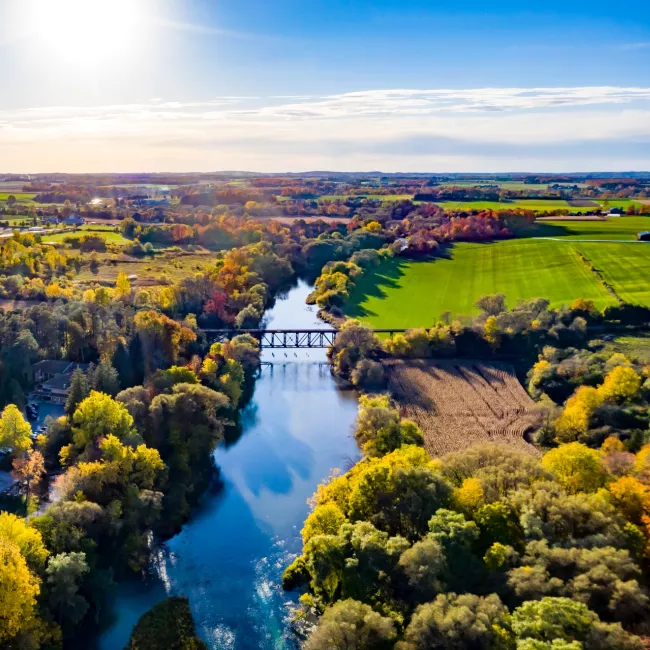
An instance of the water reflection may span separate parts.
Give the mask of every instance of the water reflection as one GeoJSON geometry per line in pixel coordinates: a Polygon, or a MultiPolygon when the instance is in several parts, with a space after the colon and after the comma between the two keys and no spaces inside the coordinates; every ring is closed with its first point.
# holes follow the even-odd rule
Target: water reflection
{"type": "MultiPolygon", "coordinates": [[[[292,601],[281,591],[280,580],[283,568],[300,549],[300,529],[308,510],[307,501],[317,485],[334,468],[347,469],[359,456],[351,431],[357,408],[354,394],[338,391],[326,365],[324,350],[288,351],[293,361],[284,361],[284,351],[264,352],[264,359],[274,362],[262,368],[252,399],[241,418],[241,437],[214,451],[223,487],[215,494],[207,495],[203,504],[180,534],[168,541],[156,560],[156,579],[147,585],[123,585],[118,598],[115,623],[101,637],[100,650],[122,650],[138,617],[167,594],[187,594],[201,635],[212,649],[286,649],[294,647],[288,627],[288,605],[292,601]]],[[[270,314],[267,327],[328,327],[315,320],[315,312],[306,309],[303,301],[310,288],[302,283],[276,304],[270,314]]]]}

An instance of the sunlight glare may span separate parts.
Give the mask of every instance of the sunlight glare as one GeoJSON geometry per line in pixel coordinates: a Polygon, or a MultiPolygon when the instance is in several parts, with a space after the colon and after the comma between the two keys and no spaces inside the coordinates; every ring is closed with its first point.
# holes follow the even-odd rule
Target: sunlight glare
{"type": "Polygon", "coordinates": [[[112,63],[129,57],[137,51],[138,44],[145,36],[143,32],[146,27],[144,7],[145,0],[32,0],[27,4],[29,12],[28,17],[35,45],[46,57],[57,59],[68,65],[83,67],[104,63],[112,63]]]}

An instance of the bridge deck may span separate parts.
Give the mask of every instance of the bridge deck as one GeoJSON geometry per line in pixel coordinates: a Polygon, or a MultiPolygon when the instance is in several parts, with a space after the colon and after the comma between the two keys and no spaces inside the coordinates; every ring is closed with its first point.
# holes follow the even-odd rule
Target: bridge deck
{"type": "MultiPolygon", "coordinates": [[[[259,340],[261,348],[326,348],[332,345],[339,330],[331,329],[244,329],[240,330],[222,329],[203,329],[202,331],[215,340],[227,339],[240,334],[248,334],[259,340]]],[[[386,333],[391,336],[396,333],[404,333],[406,329],[373,329],[374,333],[386,333]]]]}

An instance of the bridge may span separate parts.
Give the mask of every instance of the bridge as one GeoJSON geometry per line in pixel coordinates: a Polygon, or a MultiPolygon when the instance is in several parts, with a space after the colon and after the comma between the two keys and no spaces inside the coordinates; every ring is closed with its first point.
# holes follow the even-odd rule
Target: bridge
{"type": "MultiPolygon", "coordinates": [[[[202,329],[213,341],[222,341],[240,334],[249,334],[258,340],[262,349],[278,348],[291,349],[314,348],[327,348],[332,345],[339,330],[331,329],[244,329],[240,330],[224,329],[202,329]]],[[[377,334],[387,334],[391,337],[397,333],[405,333],[407,329],[374,329],[373,332],[377,334]]]]}

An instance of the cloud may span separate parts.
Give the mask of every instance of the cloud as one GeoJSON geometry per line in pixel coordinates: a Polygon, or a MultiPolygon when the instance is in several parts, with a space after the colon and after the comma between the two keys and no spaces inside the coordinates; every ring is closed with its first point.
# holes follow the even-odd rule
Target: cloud
{"type": "Polygon", "coordinates": [[[650,41],[646,42],[636,42],[619,45],[617,49],[626,51],[635,50],[650,49],[650,41]]]}
{"type": "Polygon", "coordinates": [[[0,111],[0,150],[6,151],[13,171],[150,171],[240,169],[271,171],[310,169],[371,169],[423,171],[492,171],[650,168],[650,87],[603,87],[559,88],[401,89],[362,91],[334,95],[279,97],[222,97],[192,102],[153,100],[139,103],[104,106],[59,106],[0,111]]]}

